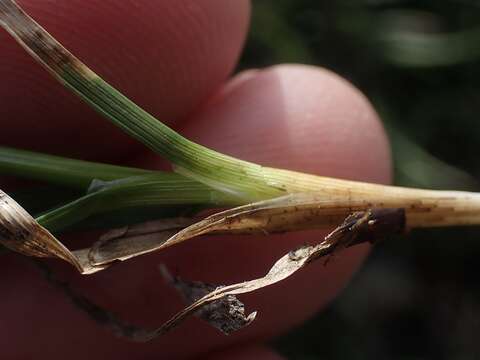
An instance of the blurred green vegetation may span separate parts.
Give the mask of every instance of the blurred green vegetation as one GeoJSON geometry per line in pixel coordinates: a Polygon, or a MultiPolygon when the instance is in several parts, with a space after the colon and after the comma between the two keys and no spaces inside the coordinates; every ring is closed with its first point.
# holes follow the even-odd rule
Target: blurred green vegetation
{"type": "MultiPolygon", "coordinates": [[[[431,188],[479,190],[480,162],[477,156],[480,137],[480,2],[431,0],[426,1],[360,0],[254,0],[252,27],[240,68],[261,67],[277,63],[292,62],[317,65],[333,70],[349,80],[365,93],[380,114],[390,135],[394,155],[396,184],[431,188]]],[[[276,342],[277,348],[291,359],[480,359],[480,286],[477,280],[477,259],[480,255],[480,228],[458,228],[415,231],[405,238],[389,241],[376,247],[366,264],[339,298],[314,319],[276,342]]]]}

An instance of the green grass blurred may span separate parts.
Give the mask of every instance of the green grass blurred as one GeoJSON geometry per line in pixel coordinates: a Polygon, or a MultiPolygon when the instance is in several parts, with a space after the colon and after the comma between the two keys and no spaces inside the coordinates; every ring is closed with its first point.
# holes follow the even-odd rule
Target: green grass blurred
{"type": "MultiPolygon", "coordinates": [[[[480,164],[477,147],[480,141],[480,2],[465,0],[461,1],[325,0],[258,0],[254,2],[252,28],[240,68],[261,67],[277,63],[290,62],[313,64],[331,69],[348,79],[366,94],[382,117],[391,139],[395,163],[395,184],[422,187],[479,190],[480,164]]],[[[480,287],[477,283],[476,269],[480,252],[480,228],[457,228],[416,231],[409,235],[377,246],[367,262],[340,297],[324,311],[302,327],[276,341],[277,348],[292,359],[480,359],[480,287]]]]}

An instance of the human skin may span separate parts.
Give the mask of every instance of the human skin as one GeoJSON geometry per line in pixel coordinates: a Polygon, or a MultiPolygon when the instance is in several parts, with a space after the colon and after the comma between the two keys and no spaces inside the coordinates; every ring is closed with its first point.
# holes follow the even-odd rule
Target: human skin
{"type": "MultiPolygon", "coordinates": [[[[283,65],[241,73],[228,80],[240,53],[248,27],[250,4],[245,0],[161,0],[144,2],[103,0],[61,0],[54,3],[46,0],[24,0],[19,2],[41,24],[98,73],[147,110],[192,140],[220,151],[261,164],[330,176],[384,183],[390,182],[390,156],[388,142],[377,116],[366,98],[348,82],[325,69],[299,65],[283,65]]],[[[301,323],[332,300],[345,285],[368,251],[368,247],[360,246],[341,253],[325,267],[320,261],[282,283],[241,297],[250,311],[259,310],[258,318],[251,326],[227,337],[197,319],[190,319],[167,335],[146,344],[136,344],[120,339],[88,318],[59,291],[51,286],[27,259],[16,255],[3,255],[0,267],[1,307],[0,344],[3,359],[66,359],[146,358],[277,359],[281,358],[261,344],[301,323]]],[[[163,263],[183,278],[221,284],[229,284],[263,275],[278,257],[298,246],[320,240],[325,232],[311,231],[283,235],[247,237],[235,236],[195,239],[162,252],[134,259],[92,276],[81,276],[67,265],[56,261],[48,261],[53,269],[79,292],[131,322],[149,327],[157,326],[183,307],[180,298],[158,273],[157,265],[163,263]]],[[[159,157],[123,134],[60,86],[4,33],[0,33],[0,105],[0,144],[87,159],[152,168],[165,168],[165,163],[159,157]]],[[[97,234],[64,235],[61,239],[67,245],[91,242],[97,234]]],[[[17,184],[0,177],[0,188],[10,190],[17,184]]]]}

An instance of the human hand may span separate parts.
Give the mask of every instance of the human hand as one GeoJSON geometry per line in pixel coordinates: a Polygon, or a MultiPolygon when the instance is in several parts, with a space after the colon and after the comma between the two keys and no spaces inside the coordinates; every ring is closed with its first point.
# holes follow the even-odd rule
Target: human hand
{"type": "MultiPolygon", "coordinates": [[[[249,2],[245,0],[147,1],[140,6],[128,1],[58,1],[54,6],[46,1],[22,0],[20,4],[68,48],[107,80],[144,108],[194,141],[237,157],[267,165],[332,176],[377,182],[389,182],[390,170],[388,144],[376,115],[364,97],[350,85],[332,73],[315,67],[285,65],[242,73],[227,81],[241,49],[248,25],[249,2]]],[[[366,246],[346,250],[325,268],[320,262],[277,285],[242,297],[248,309],[260,311],[253,325],[227,338],[199,320],[190,320],[170,333],[148,344],[133,344],[118,338],[88,318],[59,291],[47,283],[38,271],[21,257],[10,255],[2,257],[2,325],[0,329],[3,356],[8,359],[40,357],[51,358],[116,358],[151,357],[168,358],[193,357],[209,353],[212,358],[277,358],[275,354],[258,344],[299,324],[332,299],[344,285],[367,252],[366,246]]],[[[106,271],[87,277],[78,275],[64,264],[55,263],[55,270],[70,281],[79,292],[131,322],[149,327],[159,325],[182,307],[179,297],[157,272],[157,264],[163,263],[186,279],[225,284],[259,277],[284,253],[307,242],[318,241],[325,233],[312,231],[264,237],[219,237],[193,240],[164,251],[117,265],[106,271]]],[[[0,89],[0,116],[5,119],[0,136],[0,144],[70,156],[154,168],[164,166],[157,156],[127,137],[57,84],[5,34],[0,33],[3,55],[0,61],[0,76],[4,80],[0,89]]],[[[61,237],[65,243],[95,239],[91,234],[80,234],[74,237],[61,237]]]]}

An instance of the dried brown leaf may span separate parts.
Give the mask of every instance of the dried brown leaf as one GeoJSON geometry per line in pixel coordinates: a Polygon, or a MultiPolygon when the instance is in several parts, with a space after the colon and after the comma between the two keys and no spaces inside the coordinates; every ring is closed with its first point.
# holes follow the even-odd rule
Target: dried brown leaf
{"type": "MultiPolygon", "coordinates": [[[[345,219],[341,225],[336,228],[317,245],[305,246],[290,252],[278,260],[264,277],[227,286],[217,286],[199,282],[185,281],[177,277],[172,277],[165,268],[161,268],[162,272],[167,279],[182,295],[187,303],[192,303],[157,329],[151,330],[141,328],[123,321],[107,310],[100,307],[81,295],[72,290],[69,285],[55,278],[46,268],[44,264],[38,263],[45,273],[50,282],[61,289],[74,303],[79,308],[100,324],[109,328],[117,334],[135,341],[149,341],[167,332],[178,325],[186,318],[191,315],[196,315],[226,334],[236,331],[250,324],[255,319],[256,311],[246,317],[244,304],[235,296],[254,291],[272,285],[289,277],[312,261],[332,254],[339,250],[354,245],[366,242],[375,242],[390,234],[403,232],[405,228],[405,214],[404,209],[373,209],[352,214],[345,219]]],[[[131,229],[131,233],[138,233],[138,229],[131,229]]]]}
{"type": "MultiPolygon", "coordinates": [[[[218,301],[209,304],[200,308],[195,313],[196,316],[204,320],[214,327],[221,331],[227,335],[249,325],[256,318],[256,312],[253,312],[246,317],[244,304],[237,299],[235,295],[229,295],[218,301]]],[[[164,266],[160,266],[160,270],[163,275],[177,290],[183,297],[185,301],[189,305],[197,301],[211,292],[222,287],[198,281],[186,281],[177,276],[172,276],[164,266]]]]}
{"type": "MultiPolygon", "coordinates": [[[[27,256],[55,258],[60,258],[75,266],[81,274],[91,274],[106,269],[116,260],[125,260],[129,258],[128,254],[133,252],[136,256],[141,254],[150,247],[148,236],[137,238],[133,241],[115,242],[116,236],[123,236],[136,235],[138,231],[136,226],[127,227],[110,232],[91,248],[71,251],[46,229],[40,225],[37,221],[14,200],[0,189],[0,244],[14,251],[27,256]],[[104,255],[109,256],[112,260],[95,265],[91,260],[92,251],[96,251],[100,247],[104,255]],[[106,245],[102,246],[105,240],[106,245]]],[[[142,224],[142,231],[146,234],[150,231],[156,231],[157,238],[162,235],[167,239],[186,226],[192,223],[192,219],[180,218],[174,219],[164,219],[151,224],[142,224]]]]}
{"type": "Polygon", "coordinates": [[[26,211],[14,200],[5,193],[0,190],[0,244],[14,251],[27,256],[53,258],[58,258],[66,261],[75,267],[81,274],[91,274],[107,268],[109,265],[93,265],[90,261],[88,256],[91,249],[86,249],[71,251],[66,247],[54,236],[49,231],[43,227],[26,211]]]}
{"type": "Polygon", "coordinates": [[[188,220],[182,223],[183,227],[173,228],[165,231],[165,219],[136,226],[134,231],[114,230],[106,234],[98,243],[93,246],[89,257],[92,264],[96,266],[104,265],[116,260],[123,260],[147,253],[160,250],[198,236],[210,234],[267,234],[308,229],[323,228],[336,225],[352,212],[365,210],[372,207],[379,208],[385,207],[388,202],[380,203],[366,199],[357,200],[331,197],[327,199],[323,195],[315,193],[298,193],[258,202],[219,212],[199,221],[188,224],[188,220]],[[159,232],[155,232],[155,226],[159,227],[159,232]],[[119,248],[123,251],[115,251],[119,248]]]}
{"type": "Polygon", "coordinates": [[[114,261],[124,261],[136,256],[151,252],[157,248],[159,244],[175,235],[174,234],[195,222],[189,218],[170,218],[147,222],[140,225],[127,226],[122,228],[112,230],[103,235],[89,250],[89,261],[96,266],[112,263],[114,261]]]}
{"type": "MultiPolygon", "coordinates": [[[[219,308],[221,315],[228,311],[235,312],[235,304],[224,303],[224,299],[234,296],[254,291],[272,285],[289,277],[314,260],[332,254],[337,250],[368,241],[377,241],[391,233],[403,232],[405,224],[405,214],[403,209],[375,209],[353,214],[347,217],[344,222],[328,235],[318,245],[306,246],[290,252],[278,260],[264,277],[227,286],[216,288],[187,307],[157,329],[152,331],[144,332],[144,336],[138,336],[136,340],[148,341],[172,329],[187,317],[203,309],[210,314],[216,314],[219,308]],[[225,310],[226,304],[229,306],[230,310],[225,310]]],[[[253,319],[248,320],[250,317],[254,317],[257,313],[252,313],[247,319],[248,325],[253,319]]],[[[191,291],[192,286],[188,286],[188,290],[181,290],[185,292],[191,291]]]]}
{"type": "Polygon", "coordinates": [[[32,216],[27,212],[15,201],[0,189],[0,243],[9,249],[28,256],[43,257],[53,257],[60,258],[69,262],[82,272],[82,267],[77,257],[75,256],[47,230],[38,224],[32,216]]]}

